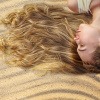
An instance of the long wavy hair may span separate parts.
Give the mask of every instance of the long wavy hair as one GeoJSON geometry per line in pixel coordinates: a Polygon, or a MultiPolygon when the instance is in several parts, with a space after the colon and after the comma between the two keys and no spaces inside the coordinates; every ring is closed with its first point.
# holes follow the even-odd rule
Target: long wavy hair
{"type": "Polygon", "coordinates": [[[25,68],[31,68],[34,70],[39,70],[55,72],[61,72],[82,73],[87,72],[83,66],[83,64],[77,53],[77,46],[74,40],[75,34],[74,34],[78,27],[82,22],[86,23],[90,22],[91,16],[89,16],[84,14],[78,15],[80,14],[72,14],[62,7],[56,7],[43,4],[29,4],[24,6],[21,10],[17,12],[13,12],[9,14],[3,20],[2,18],[2,23],[6,26],[7,30],[7,32],[1,35],[0,38],[0,52],[1,50],[4,57],[4,60],[7,64],[11,66],[15,66],[25,68]]]}

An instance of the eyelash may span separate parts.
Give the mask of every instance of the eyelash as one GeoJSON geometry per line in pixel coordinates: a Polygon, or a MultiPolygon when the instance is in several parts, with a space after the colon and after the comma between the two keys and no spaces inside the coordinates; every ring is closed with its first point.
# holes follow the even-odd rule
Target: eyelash
{"type": "Polygon", "coordinates": [[[79,45],[82,47],[85,45],[81,44],[79,45]]]}
{"type": "Polygon", "coordinates": [[[79,48],[78,51],[84,51],[85,49],[84,50],[85,45],[83,44],[79,44],[79,48]]]}

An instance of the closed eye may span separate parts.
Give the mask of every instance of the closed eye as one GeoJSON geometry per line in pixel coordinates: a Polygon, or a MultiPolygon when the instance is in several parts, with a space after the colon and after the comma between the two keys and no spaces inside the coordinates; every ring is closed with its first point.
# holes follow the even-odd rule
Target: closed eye
{"type": "Polygon", "coordinates": [[[84,44],[80,44],[80,47],[84,47],[84,44]]]}
{"type": "Polygon", "coordinates": [[[86,50],[86,46],[82,44],[79,44],[77,50],[81,51],[85,51],[86,50]]]}
{"type": "Polygon", "coordinates": [[[78,51],[87,51],[84,49],[78,49],[78,51]]]}

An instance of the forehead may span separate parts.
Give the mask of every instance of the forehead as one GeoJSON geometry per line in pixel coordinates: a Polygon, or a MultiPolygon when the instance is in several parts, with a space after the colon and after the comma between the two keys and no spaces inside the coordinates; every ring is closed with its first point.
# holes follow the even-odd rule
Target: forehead
{"type": "Polygon", "coordinates": [[[90,25],[86,24],[84,25],[80,25],[79,29],[82,29],[80,30],[86,33],[88,32],[88,34],[95,33],[95,34],[98,33],[96,34],[100,33],[100,30],[96,27],[91,24],[90,25]]]}
{"type": "Polygon", "coordinates": [[[89,34],[91,34],[95,36],[96,37],[100,36],[100,30],[96,27],[95,27],[92,25],[91,25],[87,27],[87,29],[89,32],[89,34]]]}

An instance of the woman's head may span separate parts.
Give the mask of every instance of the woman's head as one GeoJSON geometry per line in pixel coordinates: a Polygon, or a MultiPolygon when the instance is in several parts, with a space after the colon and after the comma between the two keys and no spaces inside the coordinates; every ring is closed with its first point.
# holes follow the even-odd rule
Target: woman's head
{"type": "MultiPolygon", "coordinates": [[[[100,13],[100,7],[98,7],[98,5],[100,1],[99,0],[95,1],[97,0],[93,0],[93,1],[92,3],[91,0],[90,1],[90,2],[87,2],[87,7],[89,3],[90,3],[90,9],[93,17],[93,22],[91,19],[92,23],[90,25],[88,24],[82,24],[80,25],[78,31],[77,29],[75,40],[78,46],[77,49],[77,51],[82,61],[86,63],[92,64],[94,67],[94,63],[96,63],[96,62],[94,58],[95,55],[95,51],[99,50],[100,52],[100,49],[96,49],[100,47],[100,26],[99,28],[100,24],[99,26],[100,20],[100,16],[98,16],[100,13]]],[[[69,9],[70,9],[76,13],[80,12],[78,11],[80,7],[79,8],[78,5],[78,1],[76,0],[68,0],[68,5],[69,9]]],[[[82,11],[85,11],[85,7],[84,9],[85,6],[84,5],[85,5],[82,1],[81,4],[82,2],[81,8],[84,10],[82,11]],[[82,7],[82,4],[84,6],[83,9],[82,7]]],[[[98,59],[100,63],[100,58],[98,58],[98,59]]],[[[99,54],[98,51],[97,54],[99,54]]],[[[84,13],[86,12],[82,12],[84,13]]],[[[100,64],[99,65],[100,67],[100,64]]]]}
{"type": "Polygon", "coordinates": [[[100,30],[96,28],[91,24],[90,25],[88,24],[81,24],[79,27],[78,31],[76,33],[76,37],[74,38],[78,46],[77,49],[77,51],[79,55],[83,62],[94,63],[93,57],[94,53],[96,50],[96,48],[100,46],[100,30]]]}
{"type": "Polygon", "coordinates": [[[1,36],[0,49],[3,53],[5,56],[5,61],[13,66],[17,66],[29,68],[30,67],[36,70],[38,70],[37,64],[38,65],[40,65],[44,63],[47,63],[47,67],[46,65],[45,68],[42,66],[39,67],[39,70],[54,71],[76,72],[84,72],[84,70],[82,62],[77,53],[77,46],[74,40],[74,36],[75,36],[74,32],[83,21],[82,18],[87,21],[89,21],[89,17],[87,19],[85,15],[74,15],[67,12],[67,11],[60,7],[54,7],[46,5],[39,5],[41,4],[36,5],[32,4],[34,5],[27,5],[19,12],[15,12],[10,14],[2,21],[6,26],[8,28],[8,32],[1,36]]]}

